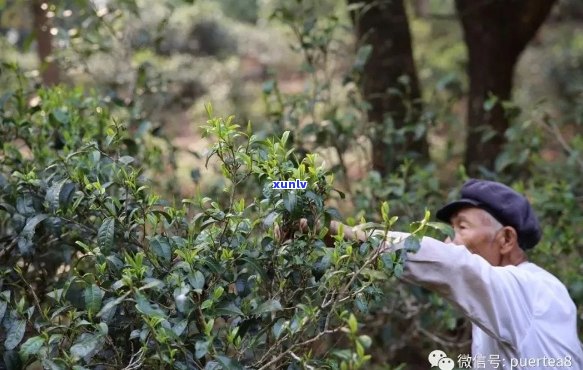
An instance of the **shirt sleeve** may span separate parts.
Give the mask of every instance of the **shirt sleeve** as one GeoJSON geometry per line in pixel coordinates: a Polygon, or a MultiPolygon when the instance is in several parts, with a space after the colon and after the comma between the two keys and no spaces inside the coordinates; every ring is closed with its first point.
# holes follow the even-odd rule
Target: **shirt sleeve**
{"type": "MultiPolygon", "coordinates": [[[[528,284],[528,276],[524,274],[515,266],[495,267],[478,255],[471,253],[465,246],[449,244],[425,236],[421,242],[421,248],[415,253],[408,253],[402,277],[405,281],[424,287],[441,295],[459,309],[474,323],[491,336],[516,348],[529,330],[533,315],[532,309],[536,295],[532,284],[528,284]]],[[[393,248],[399,248],[403,240],[410,234],[391,232],[389,236],[393,248]]]]}

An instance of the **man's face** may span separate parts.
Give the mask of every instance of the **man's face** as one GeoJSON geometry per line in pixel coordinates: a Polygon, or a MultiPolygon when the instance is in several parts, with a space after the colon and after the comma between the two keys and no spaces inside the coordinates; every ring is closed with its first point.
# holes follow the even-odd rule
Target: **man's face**
{"type": "Polygon", "coordinates": [[[448,238],[445,243],[452,243],[458,245],[464,245],[471,252],[479,255],[485,259],[492,265],[496,266],[500,264],[501,255],[499,246],[496,238],[498,230],[495,223],[487,212],[479,208],[471,207],[469,208],[462,208],[453,215],[450,221],[455,233],[455,237],[453,241],[448,238]]]}

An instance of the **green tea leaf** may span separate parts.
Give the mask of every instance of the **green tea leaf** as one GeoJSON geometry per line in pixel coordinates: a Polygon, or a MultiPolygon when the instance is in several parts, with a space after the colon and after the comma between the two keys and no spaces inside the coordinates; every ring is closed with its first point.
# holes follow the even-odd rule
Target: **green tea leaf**
{"type": "Polygon", "coordinates": [[[131,156],[127,156],[127,155],[119,158],[118,161],[124,164],[124,165],[128,165],[133,162],[134,162],[135,158],[131,156]]]}
{"type": "Polygon", "coordinates": [[[279,318],[275,323],[272,328],[273,336],[274,334],[275,339],[279,339],[279,338],[281,335],[285,326],[285,322],[286,322],[283,318],[279,318]]]}
{"type": "Polygon", "coordinates": [[[47,359],[43,359],[42,362],[43,366],[45,369],[54,370],[65,370],[66,368],[66,366],[59,364],[54,361],[47,359]]]}
{"type": "Polygon", "coordinates": [[[199,359],[205,356],[208,352],[208,348],[210,343],[207,341],[196,341],[195,346],[195,355],[197,359],[199,359]]]}
{"type": "Polygon", "coordinates": [[[284,146],[286,144],[290,134],[290,131],[285,131],[282,136],[281,141],[281,142],[284,146]]]}
{"type": "Polygon", "coordinates": [[[369,348],[372,344],[372,339],[367,335],[360,335],[358,338],[358,340],[362,345],[365,348],[369,348]]]}
{"type": "Polygon", "coordinates": [[[93,313],[98,312],[101,308],[102,300],[104,293],[96,284],[91,284],[93,285],[87,286],[84,290],[84,298],[86,310],[93,313]]]}
{"type": "Polygon", "coordinates": [[[66,124],[69,123],[70,119],[68,112],[64,109],[60,108],[59,109],[55,109],[51,114],[58,122],[62,124],[66,124]]]}
{"type": "Polygon", "coordinates": [[[455,237],[455,233],[451,225],[445,223],[439,222],[427,222],[427,226],[436,230],[437,230],[453,240],[455,237]]]}
{"type": "Polygon", "coordinates": [[[380,257],[383,264],[386,269],[391,270],[393,269],[394,263],[393,258],[391,253],[382,253],[380,257]]]}
{"type": "Polygon", "coordinates": [[[16,319],[12,324],[8,330],[8,333],[5,342],[5,347],[7,350],[11,350],[17,347],[22,340],[23,339],[26,327],[26,320],[16,319]]]}
{"type": "Polygon", "coordinates": [[[358,72],[362,72],[364,69],[364,67],[371,54],[373,49],[372,45],[366,44],[365,44],[358,49],[352,68],[356,70],[358,72]]]}
{"type": "Polygon", "coordinates": [[[278,213],[274,211],[274,212],[269,213],[265,218],[263,222],[263,223],[266,228],[270,228],[273,224],[278,215],[278,213]]]}
{"type": "Polygon", "coordinates": [[[169,242],[166,237],[156,236],[150,240],[150,246],[152,250],[158,257],[162,258],[166,262],[170,262],[172,255],[171,247],[169,242]]]}
{"type": "Polygon", "coordinates": [[[109,328],[107,324],[103,322],[101,322],[98,324],[98,328],[102,335],[107,335],[109,331],[109,328]]]}
{"type": "Polygon", "coordinates": [[[180,336],[188,326],[188,320],[186,319],[182,319],[184,320],[181,320],[172,327],[172,331],[178,336],[180,336]]]}
{"type": "Polygon", "coordinates": [[[201,291],[204,287],[205,282],[205,278],[203,274],[199,271],[196,271],[189,273],[187,277],[190,284],[194,289],[201,289],[201,291]]]}
{"type": "Polygon", "coordinates": [[[75,187],[70,181],[69,183],[66,179],[55,183],[47,190],[45,200],[48,204],[51,212],[55,212],[57,210],[61,207],[66,207],[70,203],[75,187]]]}
{"type": "Polygon", "coordinates": [[[65,183],[64,183],[60,190],[59,195],[59,203],[61,207],[66,208],[71,202],[75,190],[75,186],[73,183],[67,182],[65,183]]]}
{"type": "Polygon", "coordinates": [[[98,246],[103,249],[108,250],[112,248],[114,243],[115,223],[115,218],[109,217],[104,220],[98,231],[97,236],[98,242],[98,246]]]}
{"type": "Polygon", "coordinates": [[[102,335],[88,334],[86,333],[81,335],[78,341],[70,348],[70,352],[73,357],[80,358],[90,357],[94,355],[100,349],[104,342],[104,338],[102,335]]]}
{"type": "Polygon", "coordinates": [[[223,295],[224,289],[222,286],[218,286],[213,292],[213,298],[215,301],[219,299],[223,295]]]}
{"type": "Polygon", "coordinates": [[[485,100],[483,104],[483,108],[485,111],[489,111],[492,110],[498,101],[498,98],[494,95],[490,93],[488,99],[485,100]]]}
{"type": "Polygon", "coordinates": [[[56,211],[59,207],[59,196],[61,189],[64,184],[66,180],[65,180],[54,183],[49,189],[48,189],[45,197],[45,201],[49,204],[49,208],[52,212],[56,211]]]}
{"type": "Polygon", "coordinates": [[[126,297],[131,293],[129,292],[128,292],[123,295],[115,299],[108,301],[101,309],[97,315],[97,317],[107,316],[112,309],[119,304],[124,301],[126,297]]]}
{"type": "Polygon", "coordinates": [[[379,281],[386,280],[387,276],[382,272],[377,270],[366,268],[361,271],[363,276],[368,278],[371,281],[379,281]]]}
{"type": "Polygon", "coordinates": [[[251,314],[255,315],[259,315],[265,313],[271,312],[278,311],[282,310],[282,306],[278,300],[271,299],[266,301],[261,304],[255,309],[251,311],[251,314]]]}
{"type": "Polygon", "coordinates": [[[341,214],[340,213],[337,208],[331,207],[326,207],[325,212],[326,214],[330,215],[331,218],[334,219],[338,220],[342,218],[341,214]]]}
{"type": "Polygon", "coordinates": [[[136,309],[143,314],[152,317],[162,318],[166,319],[166,314],[159,308],[154,305],[152,305],[144,295],[138,293],[136,296],[136,309]]]}
{"type": "Polygon", "coordinates": [[[192,308],[192,303],[188,295],[190,291],[190,287],[185,284],[180,287],[175,288],[173,295],[175,300],[176,309],[182,313],[188,313],[192,308]]]}
{"type": "Polygon", "coordinates": [[[168,213],[161,210],[153,210],[152,213],[156,214],[156,215],[164,217],[164,218],[168,224],[171,224],[173,220],[172,218],[168,213]]]}
{"type": "Polygon", "coordinates": [[[236,361],[230,358],[225,356],[220,355],[216,357],[217,362],[222,365],[224,369],[235,370],[243,370],[243,367],[236,361]]]}
{"type": "Polygon", "coordinates": [[[216,308],[216,314],[218,315],[235,316],[245,316],[241,309],[234,304],[236,303],[231,302],[226,305],[221,306],[216,308]]]}
{"type": "Polygon", "coordinates": [[[358,328],[358,323],[356,317],[351,313],[347,323],[351,332],[353,334],[357,332],[358,328]]]}
{"type": "Polygon", "coordinates": [[[407,237],[404,242],[404,247],[406,251],[411,252],[416,252],[420,249],[421,245],[419,239],[412,235],[408,237],[407,237]]]}
{"type": "Polygon", "coordinates": [[[202,310],[212,307],[213,303],[213,301],[209,299],[205,300],[201,305],[201,309],[204,309],[202,310]]]}
{"type": "Polygon", "coordinates": [[[358,294],[355,300],[355,305],[360,312],[366,314],[369,312],[368,303],[362,294],[358,294]]]}
{"type": "Polygon", "coordinates": [[[162,288],[165,286],[164,282],[158,279],[152,278],[147,278],[143,281],[147,283],[138,289],[140,291],[149,289],[154,288],[157,290],[162,288]]]}
{"type": "Polygon", "coordinates": [[[33,200],[32,196],[28,193],[25,193],[25,194],[17,198],[16,208],[19,214],[20,214],[27,217],[34,215],[36,211],[34,207],[33,200]]]}
{"type": "Polygon", "coordinates": [[[295,191],[290,191],[285,193],[284,194],[283,199],[284,203],[284,207],[285,207],[287,211],[293,214],[297,204],[297,197],[295,191]]]}
{"type": "Polygon", "coordinates": [[[20,354],[25,358],[27,358],[32,355],[36,355],[44,343],[44,338],[40,336],[37,336],[30,338],[20,346],[20,354]]]}
{"type": "Polygon", "coordinates": [[[22,254],[28,254],[31,252],[31,248],[33,244],[32,240],[33,240],[35,232],[37,225],[49,217],[48,215],[44,214],[38,214],[27,221],[25,226],[21,232],[18,239],[18,245],[19,249],[22,254]]]}
{"type": "Polygon", "coordinates": [[[389,222],[389,206],[388,202],[384,201],[382,204],[381,209],[381,214],[382,218],[385,223],[389,222]]]}

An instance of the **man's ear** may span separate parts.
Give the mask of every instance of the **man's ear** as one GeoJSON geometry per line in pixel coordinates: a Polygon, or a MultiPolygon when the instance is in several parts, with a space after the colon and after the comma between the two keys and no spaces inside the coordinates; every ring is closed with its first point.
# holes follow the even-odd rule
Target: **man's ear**
{"type": "Polygon", "coordinates": [[[518,239],[516,230],[510,226],[505,226],[499,231],[500,245],[500,250],[501,254],[507,254],[516,247],[514,246],[518,246],[518,239]]]}

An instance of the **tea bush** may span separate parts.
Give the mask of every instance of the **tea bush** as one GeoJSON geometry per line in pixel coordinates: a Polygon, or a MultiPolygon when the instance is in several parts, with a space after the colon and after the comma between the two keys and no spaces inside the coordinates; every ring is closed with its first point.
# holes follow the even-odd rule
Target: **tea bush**
{"type": "MultiPolygon", "coordinates": [[[[369,106],[359,93],[360,76],[372,49],[369,45],[353,45],[351,24],[345,8],[340,16],[331,2],[273,2],[273,19],[287,26],[294,37],[293,48],[305,59],[300,69],[306,83],[303,93],[283,93],[275,77],[262,86],[266,115],[258,119],[265,131],[238,129],[233,118],[211,117],[204,130],[214,144],[208,163],[222,167],[216,186],[221,191],[182,200],[178,182],[172,180],[173,148],[155,137],[173,120],[172,109],[182,112],[209,86],[199,88],[190,62],[177,72],[157,53],[181,40],[172,28],[172,14],[186,15],[183,8],[169,6],[159,20],[149,6],[140,14],[132,0],[112,4],[106,17],[80,5],[73,18],[54,17],[59,31],[55,39],[71,45],[55,54],[64,70],[81,67],[99,92],[63,87],[38,91],[27,85],[34,76],[16,73],[8,84],[6,79],[15,66],[1,65],[0,128],[0,349],[0,367],[91,368],[377,368],[391,369],[390,363],[427,364],[426,355],[437,346],[449,353],[469,353],[469,327],[442,298],[421,289],[403,286],[394,276],[402,269],[403,255],[375,255],[376,239],[360,245],[336,239],[335,248],[325,248],[320,231],[298,232],[297,219],[308,218],[311,224],[339,217],[337,210],[326,206],[335,195],[331,173],[341,180],[349,196],[342,204],[350,224],[365,218],[382,224],[375,227],[406,229],[412,220],[423,215],[424,208],[437,209],[466,177],[462,167],[454,175],[462,127],[454,108],[463,95],[457,70],[461,44],[452,41],[447,63],[431,54],[431,77],[425,85],[425,111],[419,124],[447,142],[434,144],[434,163],[424,167],[406,159],[398,170],[383,177],[366,169],[370,141],[380,134],[398,143],[406,132],[371,124],[365,117],[369,106]],[[297,179],[309,181],[307,190],[282,191],[271,189],[271,180],[297,179]],[[331,165],[329,174],[309,152],[322,152],[331,165]],[[397,222],[380,210],[388,200],[397,222]],[[276,224],[284,232],[284,241],[275,237],[276,224]],[[124,49],[124,39],[131,40],[133,51],[124,49]],[[348,176],[355,167],[364,178],[348,176]],[[119,68],[90,60],[114,62],[119,68]]],[[[583,317],[583,285],[580,278],[581,162],[580,107],[573,103],[572,121],[563,127],[548,119],[531,119],[532,112],[518,114],[515,104],[504,102],[513,118],[507,145],[496,161],[496,172],[483,172],[484,177],[505,182],[529,195],[545,229],[543,241],[531,254],[532,260],[556,274],[566,284],[583,317]]],[[[58,8],[71,2],[54,2],[58,8]]]]}
{"type": "MultiPolygon", "coordinates": [[[[383,202],[389,202],[393,214],[400,217],[394,228],[407,231],[409,222],[423,217],[424,209],[437,209],[444,201],[442,174],[438,162],[424,165],[414,160],[415,156],[404,155],[396,149],[392,158],[395,163],[403,163],[397,170],[383,176],[370,168],[371,144],[381,136],[387,144],[399,146],[411,132],[422,135],[432,127],[434,121],[452,122],[445,100],[454,100],[448,95],[426,105],[422,115],[404,128],[397,130],[390,119],[382,125],[367,120],[367,112],[371,107],[361,94],[362,75],[367,61],[371,57],[372,47],[366,40],[353,40],[352,22],[347,8],[335,9],[330,2],[298,1],[300,2],[280,2],[274,11],[273,18],[286,25],[293,37],[292,49],[302,57],[302,70],[306,78],[305,89],[300,93],[283,93],[275,81],[266,81],[263,90],[268,119],[277,134],[289,129],[294,133],[292,142],[299,150],[316,151],[323,154],[347,195],[347,200],[339,204],[339,208],[350,211],[344,214],[348,222],[357,222],[361,217],[380,222],[381,218],[377,211],[383,202]]],[[[365,306],[362,317],[363,330],[373,338],[371,366],[376,365],[385,370],[388,363],[426,366],[427,355],[438,342],[440,347],[449,352],[469,353],[469,322],[465,322],[441,298],[423,289],[412,289],[394,277],[381,284],[382,298],[365,306]]],[[[398,88],[407,88],[403,79],[403,86],[388,90],[389,94],[400,93],[398,88]]]]}
{"type": "MultiPolygon", "coordinates": [[[[259,139],[249,127],[242,132],[232,118],[215,117],[208,105],[209,118],[203,132],[214,141],[207,160],[217,160],[227,183],[224,198],[215,200],[201,196],[179,200],[164,200],[155,192],[152,169],[162,152],[125,128],[100,99],[79,89],[56,88],[40,90],[37,96],[23,85],[1,99],[3,149],[0,158],[0,315],[4,365],[10,369],[22,369],[35,362],[48,369],[119,368],[237,369],[305,368],[361,369],[370,359],[371,338],[360,332],[357,314],[382,296],[379,284],[402,269],[404,253],[379,254],[379,237],[357,245],[336,236],[332,249],[323,242],[327,229],[300,232],[296,226],[299,219],[307,218],[312,226],[319,221],[326,225],[338,212],[325,204],[333,191],[332,179],[311,153],[300,161],[287,146],[289,131],[278,138],[259,139]],[[272,180],[307,180],[307,190],[272,190],[272,180]],[[239,195],[237,188],[259,183],[260,190],[254,198],[239,195]],[[338,344],[321,351],[318,344],[330,337],[338,344]],[[279,225],[283,238],[274,237],[275,225],[279,225]]],[[[394,224],[386,203],[382,207],[382,225],[372,225],[387,230],[394,224]]],[[[417,234],[424,232],[427,218],[415,228],[417,234]]]]}

